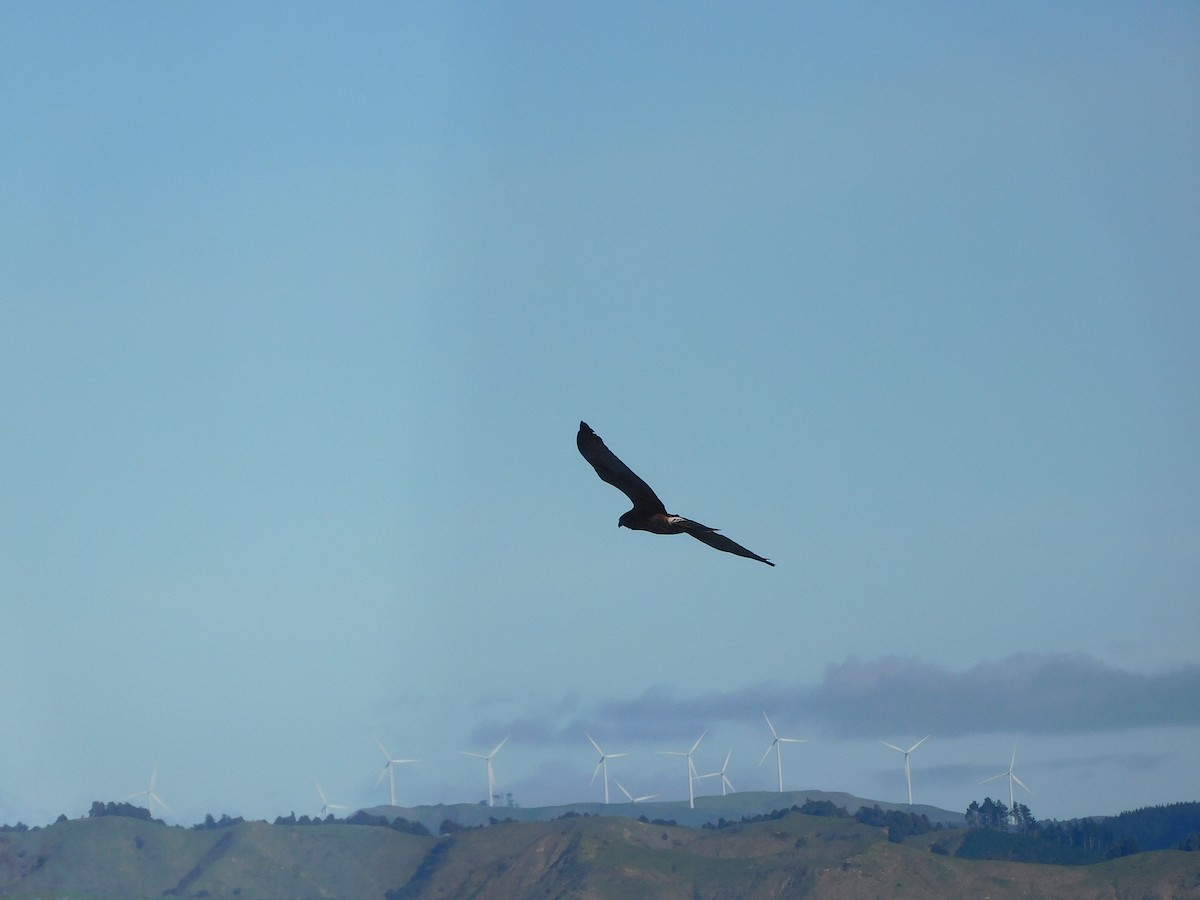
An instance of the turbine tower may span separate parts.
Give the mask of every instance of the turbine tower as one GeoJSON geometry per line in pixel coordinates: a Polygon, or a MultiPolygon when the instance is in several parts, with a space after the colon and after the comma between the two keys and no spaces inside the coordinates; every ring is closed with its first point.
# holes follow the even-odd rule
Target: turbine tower
{"type": "Polygon", "coordinates": [[[395,807],[396,803],[394,773],[395,766],[416,763],[421,760],[413,759],[393,758],[377,737],[376,742],[385,760],[385,765],[377,781],[376,786],[381,782],[385,776],[389,778],[390,798],[390,805],[395,807]]]}
{"type": "Polygon", "coordinates": [[[783,786],[781,752],[781,744],[786,743],[797,743],[806,742],[805,740],[779,736],[779,735],[764,710],[763,714],[767,724],[771,732],[773,739],[760,761],[759,766],[765,760],[772,750],[775,750],[777,758],[778,790],[781,794],[784,790],[783,786]]]}
{"type": "Polygon", "coordinates": [[[720,776],[722,789],[722,796],[726,796],[727,792],[736,792],[735,788],[727,776],[727,769],[731,758],[732,750],[730,750],[722,767],[720,770],[699,776],[701,779],[720,776]]]}
{"type": "Polygon", "coordinates": [[[1009,806],[1011,822],[1016,826],[1017,822],[1014,786],[1014,782],[1019,785],[1031,794],[1033,793],[1015,774],[1014,770],[1015,764],[1016,745],[1014,743],[1014,748],[1008,769],[1004,772],[995,775],[983,780],[981,784],[987,783],[1007,776],[1010,795],[1010,802],[1009,806]]]}
{"type": "Polygon", "coordinates": [[[609,804],[609,786],[607,765],[608,759],[624,757],[628,755],[627,753],[620,753],[606,754],[592,737],[585,732],[588,739],[599,755],[599,760],[592,776],[591,783],[594,783],[598,774],[603,770],[604,786],[604,803],[609,804]]]}
{"type": "Polygon", "coordinates": [[[145,791],[138,792],[125,798],[123,802],[137,798],[145,798],[148,810],[153,817],[154,804],[158,804],[163,810],[169,813],[173,813],[170,809],[154,790],[157,776],[157,767],[155,767],[152,772],[148,787],[145,791]]]}
{"type": "Polygon", "coordinates": [[[637,803],[652,799],[658,796],[657,794],[647,795],[635,797],[618,781],[614,777],[614,782],[618,787],[632,803],[637,803]]]}
{"type": "Polygon", "coordinates": [[[880,741],[886,746],[903,754],[904,760],[904,770],[906,779],[908,794],[908,803],[911,807],[913,801],[909,755],[922,743],[928,739],[929,735],[926,736],[906,750],[891,743],[884,741],[880,741]]]}
{"type": "Polygon", "coordinates": [[[689,802],[690,808],[695,809],[694,781],[698,777],[692,759],[692,755],[698,747],[703,738],[706,734],[706,729],[687,752],[675,751],[658,751],[662,755],[667,755],[680,756],[686,759],[688,777],[689,795],[689,802]]]}
{"type": "Polygon", "coordinates": [[[490,753],[486,755],[474,753],[466,751],[459,751],[461,754],[476,758],[481,759],[486,761],[488,788],[488,806],[493,808],[495,795],[495,784],[493,764],[493,759],[508,740],[511,735],[504,738],[490,753]]]}
{"type": "Polygon", "coordinates": [[[319,784],[314,779],[314,784],[322,803],[320,817],[323,819],[330,815],[334,809],[344,810],[349,808],[343,805],[329,803],[324,793],[319,784]]]}

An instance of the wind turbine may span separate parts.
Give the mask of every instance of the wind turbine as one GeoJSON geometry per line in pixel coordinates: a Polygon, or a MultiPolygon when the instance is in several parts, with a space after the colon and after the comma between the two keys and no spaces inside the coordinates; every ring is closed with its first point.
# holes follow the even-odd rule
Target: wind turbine
{"type": "Polygon", "coordinates": [[[321,800],[322,804],[320,813],[320,817],[324,819],[336,809],[344,810],[349,808],[343,805],[329,803],[319,784],[314,779],[314,784],[321,800]]]}
{"type": "Polygon", "coordinates": [[[629,755],[626,753],[620,753],[606,754],[592,737],[585,732],[585,735],[599,754],[599,761],[593,773],[591,783],[594,783],[598,774],[603,770],[604,782],[604,803],[609,804],[609,787],[608,778],[607,761],[612,758],[619,758],[629,755]]]}
{"type": "Polygon", "coordinates": [[[385,759],[385,765],[376,783],[376,787],[386,775],[389,779],[390,795],[390,805],[396,806],[394,775],[394,767],[398,765],[415,763],[421,761],[413,759],[392,758],[388,751],[381,742],[376,737],[376,742],[385,759]]]}
{"type": "Polygon", "coordinates": [[[157,776],[157,766],[152,770],[152,773],[147,790],[136,793],[124,798],[125,801],[142,797],[146,798],[147,808],[153,817],[153,808],[156,803],[165,811],[174,814],[170,809],[154,790],[157,776]]]}
{"type": "Polygon", "coordinates": [[[618,787],[632,803],[642,802],[659,796],[656,794],[635,797],[618,781],[614,777],[614,782],[618,787]]]}
{"type": "Polygon", "coordinates": [[[1010,802],[1009,807],[1011,820],[1015,826],[1017,821],[1014,788],[1013,786],[1014,782],[1022,787],[1028,792],[1033,793],[1014,773],[1016,746],[1014,743],[1014,748],[1008,769],[1004,772],[995,775],[983,780],[981,784],[987,783],[1007,776],[1010,795],[1010,802]]]}
{"type": "Polygon", "coordinates": [[[912,796],[911,773],[909,755],[913,751],[931,735],[927,735],[907,750],[885,741],[880,741],[886,746],[903,754],[904,758],[904,768],[908,793],[908,804],[911,806],[913,802],[912,796]]]}
{"type": "Polygon", "coordinates": [[[493,765],[492,761],[507,741],[511,735],[505,737],[490,753],[486,755],[474,753],[466,751],[459,751],[461,754],[485,760],[486,761],[488,788],[488,807],[494,807],[495,783],[493,765]]]}
{"type": "Polygon", "coordinates": [[[773,739],[771,743],[760,760],[760,766],[774,748],[777,757],[778,789],[781,794],[784,790],[783,786],[781,752],[781,744],[786,743],[796,743],[807,742],[803,739],[798,739],[779,736],[776,730],[764,710],[763,715],[772,734],[773,739]]]}
{"type": "Polygon", "coordinates": [[[676,751],[659,751],[660,754],[665,755],[681,756],[686,759],[688,775],[689,795],[689,800],[690,808],[695,809],[694,781],[698,776],[692,760],[692,755],[698,747],[703,738],[706,734],[706,729],[693,745],[690,750],[686,752],[676,751]]]}
{"type": "Polygon", "coordinates": [[[737,792],[732,783],[728,778],[726,773],[731,758],[732,750],[730,750],[722,767],[720,770],[700,776],[700,779],[721,776],[722,796],[725,796],[727,792],[737,792]]]}

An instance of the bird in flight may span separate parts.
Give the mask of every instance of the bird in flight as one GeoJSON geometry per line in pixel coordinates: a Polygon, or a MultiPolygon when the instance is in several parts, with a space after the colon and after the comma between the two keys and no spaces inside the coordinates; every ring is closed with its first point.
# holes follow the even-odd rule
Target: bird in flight
{"type": "Polygon", "coordinates": [[[615,455],[586,423],[581,421],[577,437],[577,446],[582,456],[595,470],[602,480],[614,486],[628,496],[634,507],[620,517],[618,525],[635,530],[648,531],[657,534],[687,534],[716,549],[762,562],[773,567],[775,564],[740,545],[712,528],[683,517],[667,513],[665,505],[648,485],[615,455]]]}

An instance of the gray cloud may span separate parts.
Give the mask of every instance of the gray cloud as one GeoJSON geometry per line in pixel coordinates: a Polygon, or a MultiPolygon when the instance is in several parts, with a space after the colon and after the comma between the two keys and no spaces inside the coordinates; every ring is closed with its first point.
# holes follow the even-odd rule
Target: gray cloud
{"type": "MultiPolygon", "coordinates": [[[[1116,769],[1124,772],[1139,773],[1159,768],[1170,760],[1168,754],[1136,753],[1101,753],[1083,756],[1061,757],[1025,763],[1018,757],[1014,772],[1035,792],[1040,778],[1062,772],[1081,773],[1104,769],[1116,769]]],[[[1007,760],[999,759],[992,765],[978,764],[948,763],[921,766],[921,779],[923,783],[933,785],[983,784],[985,780],[1005,774],[1007,760]]],[[[1001,786],[991,790],[1007,792],[1007,782],[1002,778],[995,778],[995,783],[1001,786]]]]}
{"type": "Polygon", "coordinates": [[[1030,769],[1042,769],[1053,773],[1062,770],[1076,772],[1083,770],[1093,770],[1101,768],[1115,768],[1131,772],[1142,772],[1159,768],[1171,758],[1166,754],[1132,753],[1104,753],[1091,755],[1053,759],[1033,765],[1030,769]]]}
{"type": "Polygon", "coordinates": [[[1151,727],[1200,725],[1200,666],[1193,665],[1153,674],[1118,669],[1081,654],[1019,654],[995,661],[985,661],[961,673],[917,660],[891,657],[865,662],[853,658],[829,668],[820,684],[788,685],[769,681],[728,691],[688,695],[670,687],[654,686],[634,697],[610,698],[587,704],[573,694],[548,709],[483,724],[475,732],[481,737],[510,732],[534,743],[574,742],[583,730],[622,734],[626,739],[673,740],[719,722],[759,722],[763,710],[782,721],[803,724],[817,733],[842,738],[933,732],[945,737],[1017,732],[1046,735],[1117,731],[1151,727]]]}
{"type": "Polygon", "coordinates": [[[999,661],[986,661],[960,674],[917,661],[889,658],[867,663],[851,660],[829,669],[823,682],[813,689],[799,691],[797,712],[837,736],[856,737],[885,732],[936,731],[944,737],[1018,731],[1039,734],[1060,734],[1127,730],[1133,728],[1200,725],[1200,665],[1155,674],[1137,673],[1110,667],[1090,657],[1058,654],[1018,654],[999,661]]]}

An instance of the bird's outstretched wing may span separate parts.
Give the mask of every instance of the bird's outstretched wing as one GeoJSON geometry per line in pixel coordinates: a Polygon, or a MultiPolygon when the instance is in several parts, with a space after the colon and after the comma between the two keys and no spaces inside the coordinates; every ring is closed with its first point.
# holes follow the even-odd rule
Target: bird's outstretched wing
{"type": "Polygon", "coordinates": [[[602,480],[614,486],[626,494],[638,512],[648,515],[666,512],[665,506],[652,489],[611,451],[606,446],[603,441],[586,423],[581,421],[577,437],[577,446],[582,456],[595,470],[602,480]]]}
{"type": "Polygon", "coordinates": [[[722,534],[717,530],[681,517],[672,517],[673,521],[681,527],[685,533],[716,549],[762,562],[770,566],[776,566],[771,561],[754,553],[722,534]]]}

